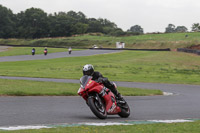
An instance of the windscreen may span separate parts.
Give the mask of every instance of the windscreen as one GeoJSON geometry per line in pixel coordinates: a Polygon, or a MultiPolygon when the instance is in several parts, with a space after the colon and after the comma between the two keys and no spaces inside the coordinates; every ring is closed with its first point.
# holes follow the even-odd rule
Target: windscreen
{"type": "Polygon", "coordinates": [[[84,75],[84,76],[80,78],[80,84],[81,84],[84,89],[90,79],[92,78],[92,76],[84,75]]]}

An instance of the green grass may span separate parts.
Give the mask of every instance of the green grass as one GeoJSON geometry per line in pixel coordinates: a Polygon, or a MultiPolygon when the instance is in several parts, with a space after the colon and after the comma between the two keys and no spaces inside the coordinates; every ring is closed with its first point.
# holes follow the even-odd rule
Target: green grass
{"type": "MultiPolygon", "coordinates": [[[[33,47],[10,47],[9,46],[8,50],[1,52],[0,53],[0,57],[3,56],[8,56],[23,55],[29,55],[33,54],[31,52],[33,47]]],[[[48,48],[48,53],[64,52],[68,52],[68,48],[48,48]]],[[[44,50],[44,48],[42,47],[34,47],[36,49],[36,53],[34,54],[43,54],[44,50]]],[[[73,49],[73,51],[76,50],[81,50],[79,49],[73,49]]]]}
{"type": "Polygon", "coordinates": [[[158,34],[148,34],[136,36],[129,36],[117,37],[101,35],[99,36],[90,34],[72,37],[49,38],[35,39],[0,39],[0,44],[5,44],[10,45],[10,44],[15,45],[19,45],[40,46],[50,46],[57,47],[55,46],[64,47],[68,47],[70,46],[78,48],[85,48],[92,47],[95,43],[97,46],[108,47],[116,47],[116,42],[125,42],[126,44],[126,48],[137,48],[135,49],[145,48],[149,49],[156,48],[154,49],[163,48],[169,48],[173,49],[185,47],[193,45],[196,45],[200,43],[200,32],[195,32],[193,33],[178,33],[158,34]],[[187,34],[188,36],[186,39],[185,36],[187,34]]]}
{"type": "MultiPolygon", "coordinates": [[[[66,83],[48,82],[33,81],[23,80],[16,80],[0,79],[0,96],[4,95],[7,96],[76,96],[77,94],[77,92],[80,86],[79,84],[70,83],[66,83]]],[[[158,95],[162,95],[162,91],[158,90],[149,90],[145,89],[133,88],[119,87],[119,89],[118,89],[122,95],[127,96],[141,96],[158,95]]]]}
{"type": "Polygon", "coordinates": [[[28,61],[8,62],[0,62],[0,75],[11,76],[35,77],[52,78],[56,78],[79,79],[82,75],[82,69],[83,65],[88,64],[93,64],[96,71],[100,71],[103,75],[113,81],[119,81],[142,82],[169,83],[192,84],[200,84],[200,56],[179,52],[159,52],[137,51],[122,51],[124,52],[117,53],[100,55],[80,57],[61,58],[57,59],[41,60],[28,61]]]}
{"type": "Polygon", "coordinates": [[[46,82],[35,81],[21,80],[16,80],[0,79],[0,95],[17,96],[45,96],[43,95],[52,96],[73,96],[77,95],[77,90],[78,90],[80,86],[79,84],[67,83],[46,82]]]}
{"type": "Polygon", "coordinates": [[[57,128],[48,129],[32,130],[27,130],[9,131],[0,131],[0,132],[5,133],[9,132],[14,133],[55,133],[59,132],[60,133],[199,133],[200,129],[200,121],[196,121],[197,122],[174,123],[168,124],[161,123],[157,124],[145,124],[137,125],[119,126],[87,126],[73,127],[69,127],[61,128],[63,127],[57,128]]]}

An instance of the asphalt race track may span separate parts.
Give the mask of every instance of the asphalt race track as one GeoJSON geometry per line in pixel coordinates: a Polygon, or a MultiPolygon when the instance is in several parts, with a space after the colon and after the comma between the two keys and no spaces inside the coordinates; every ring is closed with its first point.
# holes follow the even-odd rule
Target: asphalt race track
{"type": "Polygon", "coordinates": [[[87,56],[95,55],[100,54],[104,54],[118,52],[121,50],[81,50],[79,51],[72,51],[72,54],[68,54],[67,50],[66,52],[49,53],[46,55],[48,56],[44,56],[44,54],[37,55],[31,56],[33,55],[26,55],[12,56],[0,57],[0,62],[16,61],[33,60],[51,59],[55,58],[70,57],[87,56]]]}
{"type": "MultiPolygon", "coordinates": [[[[100,120],[96,118],[85,103],[85,102],[81,97],[77,96],[42,96],[44,97],[36,96],[21,97],[3,96],[0,97],[0,126],[28,125],[46,124],[65,123],[95,122],[119,122],[129,120],[127,121],[148,120],[160,120],[189,119],[187,118],[196,119],[200,119],[200,85],[192,85],[170,84],[148,83],[121,82],[120,82],[116,82],[118,86],[132,87],[152,89],[159,89],[168,92],[173,93],[173,95],[165,96],[147,96],[125,97],[131,109],[131,114],[129,118],[121,118],[116,115],[110,116],[105,120],[100,120]]],[[[33,80],[58,82],[79,83],[78,80],[57,79],[37,78],[15,77],[10,77],[0,76],[0,78],[9,79],[20,79],[33,80]]],[[[108,53],[108,51],[100,51],[103,53],[108,53]]],[[[84,52],[88,53],[88,49],[84,52]]],[[[79,56],[83,55],[79,53],[79,56]]],[[[1,57],[0,61],[2,61],[1,57]]]]}

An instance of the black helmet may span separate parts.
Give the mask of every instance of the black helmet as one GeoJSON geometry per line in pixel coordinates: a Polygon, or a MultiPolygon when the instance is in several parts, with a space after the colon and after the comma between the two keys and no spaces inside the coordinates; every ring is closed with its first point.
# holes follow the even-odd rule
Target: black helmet
{"type": "Polygon", "coordinates": [[[83,66],[83,75],[93,76],[91,75],[94,73],[94,69],[93,65],[89,64],[87,64],[83,66]]]}

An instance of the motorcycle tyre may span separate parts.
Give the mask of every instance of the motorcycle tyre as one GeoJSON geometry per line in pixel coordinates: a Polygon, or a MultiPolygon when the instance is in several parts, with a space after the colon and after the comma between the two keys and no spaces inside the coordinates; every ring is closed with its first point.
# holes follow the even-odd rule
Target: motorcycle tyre
{"type": "Polygon", "coordinates": [[[127,106],[127,108],[119,107],[121,108],[121,112],[118,113],[119,116],[123,118],[125,118],[129,117],[130,113],[130,109],[127,103],[126,104],[125,106],[127,106]]]}
{"type": "MultiPolygon", "coordinates": [[[[96,107],[94,101],[95,103],[95,98],[93,97],[89,97],[88,100],[88,105],[93,113],[95,114],[95,116],[101,119],[106,119],[107,117],[107,113],[104,105],[103,104],[104,110],[104,114],[101,113],[101,111],[100,113],[96,107]]],[[[101,100],[101,99],[100,98],[100,100],[101,100]]]]}

